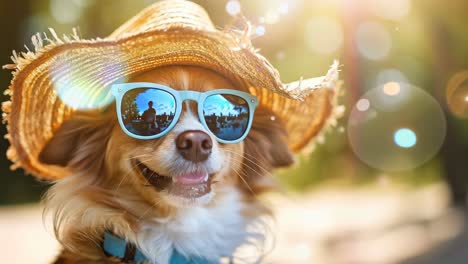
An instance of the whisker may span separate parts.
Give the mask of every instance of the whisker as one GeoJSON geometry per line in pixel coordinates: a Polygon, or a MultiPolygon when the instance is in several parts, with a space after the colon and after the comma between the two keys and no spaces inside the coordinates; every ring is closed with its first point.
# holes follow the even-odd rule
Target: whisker
{"type": "MultiPolygon", "coordinates": [[[[126,178],[126,177],[130,175],[133,169],[135,169],[138,165],[143,163],[143,161],[139,161],[138,163],[134,164],[131,166],[131,170],[126,173],[125,174],[121,179],[119,183],[115,189],[113,193],[114,197],[115,196],[118,190],[122,184],[123,182],[126,178]]],[[[146,161],[152,160],[148,158],[147,160],[143,160],[146,161]]]]}
{"type": "MultiPolygon", "coordinates": [[[[268,169],[258,164],[258,159],[257,159],[251,155],[250,155],[246,153],[240,154],[236,152],[230,150],[226,150],[226,152],[228,152],[234,154],[243,159],[245,159],[253,164],[255,164],[258,168],[263,170],[267,175],[271,175],[271,170],[268,169]],[[253,158],[249,158],[248,156],[245,155],[248,155],[252,157],[253,158]]],[[[252,169],[254,168],[250,167],[248,167],[252,169]]],[[[243,163],[246,164],[247,166],[247,163],[243,163]]]]}
{"type": "MultiPolygon", "coordinates": [[[[238,165],[242,166],[242,164],[246,166],[251,169],[251,172],[256,173],[254,174],[260,177],[264,177],[262,176],[269,177],[273,177],[273,174],[265,174],[258,171],[246,164],[238,161],[239,160],[232,159],[235,165],[238,165]]],[[[248,175],[243,169],[239,169],[239,171],[236,170],[237,173],[241,172],[243,176],[248,176],[248,175]]]]}
{"type": "Polygon", "coordinates": [[[127,160],[134,159],[140,157],[148,156],[152,156],[151,153],[142,153],[144,154],[135,155],[128,158],[127,160]]]}
{"type": "Polygon", "coordinates": [[[252,170],[254,172],[259,176],[272,176],[274,175],[270,171],[265,168],[261,167],[261,166],[254,162],[251,163],[254,164],[259,168],[263,170],[264,174],[263,174],[254,167],[245,162],[243,162],[242,158],[245,158],[239,155],[239,157],[235,157],[231,156],[231,160],[232,160],[238,163],[236,164],[244,165],[248,168],[252,170]],[[240,157],[241,159],[238,158],[240,157]],[[235,159],[236,158],[238,159],[235,159]]]}
{"type": "Polygon", "coordinates": [[[161,203],[162,200],[160,200],[156,203],[154,203],[143,212],[143,213],[137,220],[137,222],[140,222],[143,217],[152,209],[154,208],[161,203]]]}
{"type": "Polygon", "coordinates": [[[236,173],[246,186],[253,195],[255,197],[258,195],[256,194],[248,183],[237,170],[234,170],[235,174],[236,173]]]}
{"type": "Polygon", "coordinates": [[[242,155],[237,154],[239,155],[239,156],[245,159],[253,164],[255,164],[257,167],[258,168],[264,171],[266,174],[271,175],[271,168],[267,168],[261,165],[260,164],[259,160],[251,155],[249,155],[253,158],[249,158],[248,156],[245,156],[250,154],[245,153],[242,155]]]}

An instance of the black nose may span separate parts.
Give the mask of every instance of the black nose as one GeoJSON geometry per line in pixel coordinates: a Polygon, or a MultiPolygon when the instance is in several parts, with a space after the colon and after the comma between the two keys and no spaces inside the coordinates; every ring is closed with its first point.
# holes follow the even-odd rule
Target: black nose
{"type": "Polygon", "coordinates": [[[187,160],[195,162],[199,162],[207,160],[212,150],[212,141],[209,135],[202,131],[196,130],[191,131],[186,131],[178,135],[175,141],[177,149],[182,156],[187,160]]]}

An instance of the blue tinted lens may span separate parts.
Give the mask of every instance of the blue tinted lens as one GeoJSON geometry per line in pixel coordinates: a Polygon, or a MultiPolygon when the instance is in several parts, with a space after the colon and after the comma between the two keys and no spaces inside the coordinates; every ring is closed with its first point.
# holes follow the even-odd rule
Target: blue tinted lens
{"type": "Polygon", "coordinates": [[[173,122],[176,110],[176,104],[174,96],[165,91],[154,88],[136,88],[125,93],[122,99],[120,113],[125,127],[130,133],[141,136],[152,136],[161,133],[167,129],[172,122],[173,122]]]}
{"type": "Polygon", "coordinates": [[[222,94],[208,96],[205,100],[203,107],[203,115],[206,123],[211,132],[217,137],[223,140],[236,140],[242,137],[246,132],[249,121],[249,110],[248,103],[242,98],[236,95],[222,94]]]}

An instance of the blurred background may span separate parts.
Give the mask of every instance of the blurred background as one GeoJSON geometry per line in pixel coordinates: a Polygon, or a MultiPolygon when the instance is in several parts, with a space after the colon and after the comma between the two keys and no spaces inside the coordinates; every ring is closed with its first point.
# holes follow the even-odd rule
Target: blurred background
{"type": "MultiPolygon", "coordinates": [[[[340,59],[344,93],[340,100],[347,110],[336,128],[320,140],[313,153],[298,157],[298,166],[277,172],[277,178],[286,185],[285,194],[268,197],[278,216],[276,247],[265,263],[371,264],[390,263],[412,264],[427,263],[466,264],[468,260],[468,234],[465,217],[468,181],[468,52],[468,1],[462,0],[235,0],[195,0],[207,9],[216,25],[223,26],[241,12],[255,25],[253,43],[280,71],[284,83],[302,77],[322,76],[334,59],[340,59]]],[[[60,34],[70,34],[75,26],[82,38],[105,37],[120,25],[155,0],[34,0],[4,1],[0,3],[0,64],[9,64],[12,50],[25,51],[24,43],[32,47],[30,37],[37,32],[46,32],[51,26],[60,34]]],[[[21,170],[10,171],[5,155],[8,144],[2,137],[0,163],[0,245],[5,263],[47,263],[58,250],[51,232],[44,229],[38,201],[49,185],[38,181],[21,170]]],[[[7,88],[12,74],[4,69],[0,74],[0,87],[7,88]]],[[[2,136],[6,131],[3,124],[0,129],[2,136]]],[[[1,101],[8,100],[2,93],[1,101]]]]}

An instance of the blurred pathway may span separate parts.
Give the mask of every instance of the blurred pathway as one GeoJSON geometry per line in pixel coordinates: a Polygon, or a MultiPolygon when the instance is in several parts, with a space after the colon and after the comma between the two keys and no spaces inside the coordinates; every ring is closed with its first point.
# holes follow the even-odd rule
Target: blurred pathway
{"type": "MultiPolygon", "coordinates": [[[[453,238],[459,234],[463,228],[463,217],[448,209],[448,198],[447,191],[443,186],[436,185],[413,191],[387,187],[359,190],[323,190],[306,195],[288,198],[274,197],[273,202],[277,209],[278,227],[278,238],[276,248],[270,258],[271,263],[280,264],[290,263],[305,264],[394,264],[425,253],[443,242],[453,238]]],[[[453,264],[447,260],[436,264],[453,264]]],[[[416,264],[427,264],[422,261],[416,264]]]]}
{"type": "MultiPolygon", "coordinates": [[[[413,191],[391,187],[383,187],[364,189],[320,190],[304,195],[275,196],[266,197],[277,213],[277,222],[274,230],[277,232],[276,246],[265,262],[275,264],[418,264],[468,264],[468,249],[468,232],[461,233],[464,227],[463,217],[447,209],[447,192],[443,186],[436,185],[413,191]],[[425,257],[414,258],[414,256],[429,254],[425,257]]],[[[38,205],[11,208],[0,208],[0,246],[2,253],[1,263],[16,264],[49,263],[58,252],[58,246],[54,239],[51,231],[46,232],[42,222],[42,211],[38,205]]]]}
{"type": "Polygon", "coordinates": [[[422,255],[403,262],[401,264],[468,264],[468,218],[465,214],[465,222],[463,232],[462,232],[454,238],[443,243],[434,248],[430,251],[425,253],[422,255]]]}
{"type": "Polygon", "coordinates": [[[0,263],[11,264],[49,264],[58,252],[58,243],[54,241],[53,231],[49,228],[50,232],[46,232],[45,228],[42,222],[42,209],[37,205],[29,205],[31,206],[10,207],[0,208],[0,240],[1,258],[0,263]]]}

